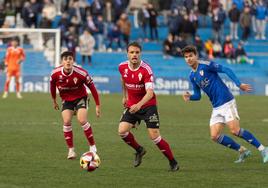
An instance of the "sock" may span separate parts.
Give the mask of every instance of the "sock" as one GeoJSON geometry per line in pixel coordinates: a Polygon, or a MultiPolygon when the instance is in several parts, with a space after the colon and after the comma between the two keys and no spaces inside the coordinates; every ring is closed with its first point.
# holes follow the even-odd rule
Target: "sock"
{"type": "Polygon", "coordinates": [[[20,92],[20,83],[18,82],[16,82],[16,92],[20,92]]]}
{"type": "Polygon", "coordinates": [[[153,141],[158,147],[161,151],[168,159],[170,161],[174,160],[174,157],[169,145],[165,140],[160,137],[162,136],[160,136],[153,140],[153,141]]]}
{"type": "Polygon", "coordinates": [[[84,129],[84,133],[87,139],[90,146],[95,145],[94,137],[93,136],[93,132],[91,127],[88,121],[87,123],[86,123],[81,127],[84,129]]]}
{"type": "Polygon", "coordinates": [[[221,134],[217,140],[218,143],[230,148],[235,150],[238,151],[239,151],[240,147],[241,146],[237,143],[231,138],[227,136],[222,134],[222,136],[221,134]]]}
{"type": "Polygon", "coordinates": [[[5,82],[4,91],[8,92],[10,81],[7,81],[5,82]]]}
{"type": "Polygon", "coordinates": [[[260,143],[254,136],[253,134],[246,130],[242,128],[240,128],[238,135],[235,136],[237,136],[244,139],[245,140],[249,143],[256,147],[257,148],[259,148],[261,144],[260,143]]]}
{"type": "Polygon", "coordinates": [[[73,148],[73,137],[72,126],[70,125],[64,125],[63,128],[64,136],[66,143],[68,147],[69,148],[73,148]]]}
{"type": "Polygon", "coordinates": [[[136,141],[132,133],[131,132],[127,132],[125,133],[120,135],[121,137],[124,141],[126,143],[137,151],[138,151],[139,147],[140,149],[141,147],[136,141]]]}

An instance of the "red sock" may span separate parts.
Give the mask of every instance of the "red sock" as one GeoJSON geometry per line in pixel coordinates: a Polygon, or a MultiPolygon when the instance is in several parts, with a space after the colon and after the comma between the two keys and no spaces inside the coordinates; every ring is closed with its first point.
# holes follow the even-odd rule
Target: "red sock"
{"type": "Polygon", "coordinates": [[[64,125],[63,128],[64,136],[66,143],[68,147],[69,148],[73,148],[73,137],[72,126],[70,125],[64,125]]]}
{"type": "Polygon", "coordinates": [[[152,141],[154,141],[154,142],[158,147],[161,151],[170,161],[174,159],[174,157],[169,145],[165,140],[160,137],[162,136],[160,136],[152,141]]]}
{"type": "Polygon", "coordinates": [[[84,129],[84,133],[88,141],[89,145],[95,145],[94,137],[93,136],[93,132],[91,127],[89,123],[90,122],[88,122],[81,127],[84,129]]]}
{"type": "Polygon", "coordinates": [[[5,84],[4,91],[7,92],[8,92],[9,86],[10,81],[6,81],[5,84]]]}
{"type": "Polygon", "coordinates": [[[136,141],[132,133],[131,132],[127,132],[127,133],[120,135],[121,137],[124,141],[126,143],[130,146],[136,150],[139,148],[140,148],[140,146],[136,141]]]}

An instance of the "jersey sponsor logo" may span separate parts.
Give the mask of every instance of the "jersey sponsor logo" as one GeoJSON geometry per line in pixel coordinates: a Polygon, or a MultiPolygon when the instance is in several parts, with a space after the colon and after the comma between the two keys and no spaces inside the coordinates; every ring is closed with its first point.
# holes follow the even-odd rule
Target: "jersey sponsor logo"
{"type": "Polygon", "coordinates": [[[209,85],[209,81],[208,78],[206,78],[200,82],[200,87],[203,88],[207,87],[209,85]]]}
{"type": "Polygon", "coordinates": [[[144,88],[144,84],[129,84],[125,83],[125,85],[128,89],[135,90],[140,90],[144,88]]]}
{"type": "Polygon", "coordinates": [[[153,115],[149,117],[149,122],[159,122],[158,117],[156,114],[153,114],[153,115]]]}
{"type": "Polygon", "coordinates": [[[142,74],[140,72],[138,75],[139,80],[140,82],[142,78],[142,74]]]}

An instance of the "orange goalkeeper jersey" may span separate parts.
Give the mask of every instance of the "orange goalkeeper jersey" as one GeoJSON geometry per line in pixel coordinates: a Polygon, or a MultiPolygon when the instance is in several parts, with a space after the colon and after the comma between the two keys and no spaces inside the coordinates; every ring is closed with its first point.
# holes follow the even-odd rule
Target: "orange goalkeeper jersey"
{"type": "Polygon", "coordinates": [[[7,67],[7,70],[10,71],[19,71],[20,69],[20,62],[24,60],[25,58],[25,54],[23,48],[19,47],[15,48],[11,46],[12,47],[8,47],[6,52],[5,63],[7,67]]]}

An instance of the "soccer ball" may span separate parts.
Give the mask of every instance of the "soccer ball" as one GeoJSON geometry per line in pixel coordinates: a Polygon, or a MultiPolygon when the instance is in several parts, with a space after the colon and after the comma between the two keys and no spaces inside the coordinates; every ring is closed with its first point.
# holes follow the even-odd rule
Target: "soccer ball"
{"type": "Polygon", "coordinates": [[[96,170],[94,169],[98,168],[101,162],[99,156],[95,153],[89,151],[82,154],[82,156],[80,158],[80,166],[81,168],[90,172],[96,170]]]}

